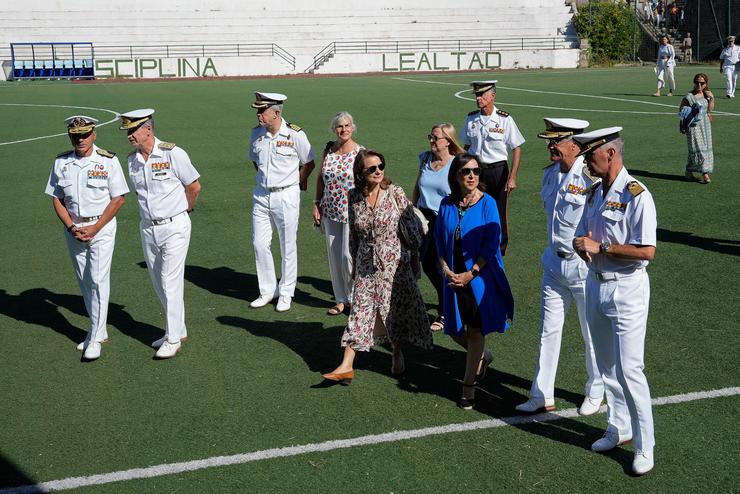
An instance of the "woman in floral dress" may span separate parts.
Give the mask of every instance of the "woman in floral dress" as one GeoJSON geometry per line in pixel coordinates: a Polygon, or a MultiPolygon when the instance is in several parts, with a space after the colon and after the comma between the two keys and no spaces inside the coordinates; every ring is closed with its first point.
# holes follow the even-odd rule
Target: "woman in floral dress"
{"type": "Polygon", "coordinates": [[[423,301],[416,282],[420,270],[418,252],[423,236],[420,225],[402,188],[394,185],[384,174],[385,160],[381,154],[371,150],[360,150],[353,166],[355,186],[349,193],[350,250],[354,261],[354,278],[352,304],[348,324],[341,341],[344,351],[342,362],[333,372],[322,375],[327,379],[348,384],[354,377],[353,367],[356,351],[369,351],[374,344],[390,341],[393,349],[391,373],[398,376],[406,370],[401,344],[403,340],[426,349],[431,347],[432,339],[423,301]],[[405,224],[406,238],[400,232],[399,222],[405,224]]]}
{"type": "Polygon", "coordinates": [[[714,96],[708,85],[708,76],[703,73],[699,73],[694,76],[694,88],[681,101],[680,109],[697,104],[702,108],[698,115],[699,119],[697,124],[689,127],[687,132],[688,154],[685,175],[687,179],[694,180],[694,171],[702,174],[701,184],[711,183],[710,175],[713,171],[714,160],[711,128],[712,112],[714,108],[714,96]]]}
{"type": "Polygon", "coordinates": [[[326,238],[329,268],[335,302],[335,305],[328,310],[327,314],[335,316],[343,313],[350,302],[352,259],[349,247],[348,201],[348,190],[354,187],[352,166],[358,151],[365,148],[353,141],[353,134],[356,128],[352,115],[346,112],[339,112],[332,119],[330,126],[337,137],[336,141],[329,141],[325,147],[321,170],[317,177],[316,194],[312,213],[314,224],[320,227],[326,238]]]}

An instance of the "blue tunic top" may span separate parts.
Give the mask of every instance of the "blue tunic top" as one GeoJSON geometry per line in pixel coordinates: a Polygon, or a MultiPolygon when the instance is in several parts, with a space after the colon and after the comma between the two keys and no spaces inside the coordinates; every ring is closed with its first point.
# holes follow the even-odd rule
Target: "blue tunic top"
{"type": "MultiPolygon", "coordinates": [[[[463,256],[467,270],[471,268],[479,257],[486,259],[486,264],[470,283],[475,299],[479,307],[482,326],[481,331],[483,335],[493,332],[505,332],[509,327],[509,321],[513,320],[514,308],[513,295],[506,277],[500,249],[501,229],[498,211],[495,199],[484,193],[481,199],[467,210],[460,221],[457,206],[450,196],[442,200],[438,214],[435,229],[435,235],[438,251],[450,267],[453,264],[455,230],[460,222],[460,228],[463,256]]],[[[443,302],[445,322],[445,333],[461,335],[464,330],[457,303],[455,291],[443,279],[443,302]]]]}
{"type": "Polygon", "coordinates": [[[419,156],[419,168],[421,172],[419,179],[419,197],[417,203],[417,207],[429,209],[437,213],[441,202],[443,198],[450,194],[450,190],[448,180],[449,168],[454,157],[451,157],[443,167],[436,171],[431,167],[432,153],[424,151],[419,156]]]}

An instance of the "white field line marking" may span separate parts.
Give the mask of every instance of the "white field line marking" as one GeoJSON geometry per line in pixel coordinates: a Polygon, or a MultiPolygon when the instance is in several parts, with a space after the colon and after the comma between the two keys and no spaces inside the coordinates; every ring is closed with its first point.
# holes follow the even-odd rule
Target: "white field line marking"
{"type": "MultiPolygon", "coordinates": [[[[521,425],[554,421],[566,418],[578,417],[577,408],[572,408],[561,411],[531,415],[524,415],[453,424],[417,429],[362,436],[354,438],[328,441],[259,451],[228,456],[222,456],[184,462],[173,463],[87,476],[74,477],[37,484],[0,489],[0,494],[25,494],[56,491],[137,479],[149,478],[176,474],[210,468],[244,464],[256,461],[295,456],[318,452],[325,452],[353,447],[395,442],[405,440],[452,433],[497,428],[509,425],[521,425]]],[[[652,399],[653,406],[675,404],[722,397],[740,396],[740,387],[729,387],[716,390],[688,393],[652,399]]],[[[605,413],[606,407],[602,406],[599,413],[605,413]]]]}
{"type": "MultiPolygon", "coordinates": [[[[101,111],[111,113],[116,116],[113,118],[103,123],[98,124],[96,127],[100,127],[115,122],[120,117],[119,113],[112,110],[101,108],[78,106],[57,105],[37,104],[5,103],[0,103],[0,106],[10,106],[33,107],[67,108],[70,109],[80,109],[101,111]]],[[[21,143],[67,135],[67,132],[51,135],[36,137],[14,141],[6,142],[0,142],[0,146],[21,143]]]]}
{"type": "MultiPolygon", "coordinates": [[[[599,99],[671,108],[675,110],[670,112],[651,112],[645,111],[611,110],[587,109],[568,108],[510,103],[505,103],[506,106],[514,106],[557,110],[587,112],[619,113],[657,115],[677,115],[677,105],[623,98],[575,93],[536,90],[510,87],[498,85],[499,88],[514,91],[529,92],[531,93],[581,97],[586,98],[599,99]]],[[[422,80],[398,77],[392,78],[401,81],[431,84],[458,86],[467,86],[467,84],[422,80]]],[[[473,91],[469,88],[455,93],[455,97],[465,100],[474,101],[476,99],[462,96],[462,93],[473,91]]],[[[713,113],[716,115],[740,116],[740,114],[715,110],[713,113]]]]}

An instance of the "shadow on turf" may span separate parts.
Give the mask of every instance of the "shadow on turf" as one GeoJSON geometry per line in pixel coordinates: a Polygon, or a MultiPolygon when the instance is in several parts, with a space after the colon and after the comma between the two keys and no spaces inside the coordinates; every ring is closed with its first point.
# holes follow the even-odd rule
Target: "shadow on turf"
{"type": "MultiPolygon", "coordinates": [[[[316,373],[316,384],[310,387],[317,389],[332,387],[339,383],[322,380],[319,373],[331,371],[340,361],[342,352],[339,343],[343,330],[342,326],[326,327],[320,322],[257,321],[235,316],[218,316],[217,321],[221,324],[246,331],[255,336],[271,338],[283,344],[304,360],[310,372],[316,373]]],[[[454,407],[459,396],[465,356],[462,351],[435,345],[430,351],[409,347],[405,348],[406,372],[395,381],[399,389],[412,393],[424,393],[439,396],[448,401],[450,407],[454,407]]],[[[513,407],[527,400],[526,392],[531,388],[531,381],[512,374],[496,370],[494,365],[489,371],[484,381],[478,388],[476,410],[493,418],[503,418],[520,415],[513,407]]],[[[561,419],[553,422],[511,425],[524,431],[556,441],[586,449],[603,434],[604,428],[591,426],[574,419],[561,419]]],[[[361,386],[364,372],[372,372],[390,377],[391,357],[389,353],[374,348],[370,351],[358,354],[356,361],[356,377],[352,386],[361,386]]],[[[631,469],[632,453],[619,448],[607,454],[620,464],[628,473],[631,469]]],[[[557,397],[579,407],[584,396],[557,387],[555,393],[557,397]]],[[[461,417],[468,413],[460,410],[461,417]]]]}
{"type": "Polygon", "coordinates": [[[658,228],[657,231],[657,240],[664,242],[675,243],[710,251],[725,254],[736,256],[740,256],[740,241],[703,237],[687,232],[674,231],[658,228]]]}
{"type": "Polygon", "coordinates": [[[683,173],[677,174],[678,175],[672,174],[661,173],[637,169],[630,168],[629,171],[630,175],[642,177],[659,179],[664,180],[684,182],[690,182],[685,177],[683,173]]]}
{"type": "Polygon", "coordinates": [[[36,481],[24,472],[16,465],[0,453],[0,488],[16,487],[20,486],[33,485],[37,483],[36,481]]]}
{"type": "MultiPolygon", "coordinates": [[[[185,272],[185,278],[193,284],[214,294],[230,297],[248,302],[260,296],[256,274],[238,272],[231,268],[224,266],[213,268],[191,265],[186,265],[185,272]]],[[[296,288],[294,302],[311,307],[322,307],[327,305],[327,301],[313,296],[300,288],[296,288]]],[[[331,293],[331,282],[310,277],[303,276],[298,278],[298,282],[310,284],[322,291],[327,291],[331,293]]],[[[140,261],[139,266],[146,269],[146,264],[140,261]]]]}
{"type": "MultiPolygon", "coordinates": [[[[83,297],[79,295],[58,294],[43,288],[33,288],[16,295],[9,295],[5,289],[0,289],[0,313],[26,323],[47,327],[68,338],[76,344],[84,340],[87,336],[87,332],[71,324],[59,311],[60,306],[72,312],[87,318],[83,297]]],[[[134,320],[124,309],[122,305],[109,303],[108,312],[108,322],[125,334],[147,346],[163,331],[151,325],[134,320]]]]}

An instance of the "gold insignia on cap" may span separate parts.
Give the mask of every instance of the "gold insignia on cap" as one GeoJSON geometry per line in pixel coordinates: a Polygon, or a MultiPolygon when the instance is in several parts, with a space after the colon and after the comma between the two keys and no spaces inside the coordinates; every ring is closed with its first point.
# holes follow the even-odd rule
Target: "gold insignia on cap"
{"type": "Polygon", "coordinates": [[[68,128],[68,133],[73,134],[84,134],[92,131],[95,127],[95,122],[89,122],[83,118],[80,117],[76,117],[69,123],[68,128]]]}
{"type": "Polygon", "coordinates": [[[149,120],[150,116],[145,117],[141,118],[132,118],[121,116],[121,125],[118,130],[126,130],[130,129],[135,128],[149,120]]]}

